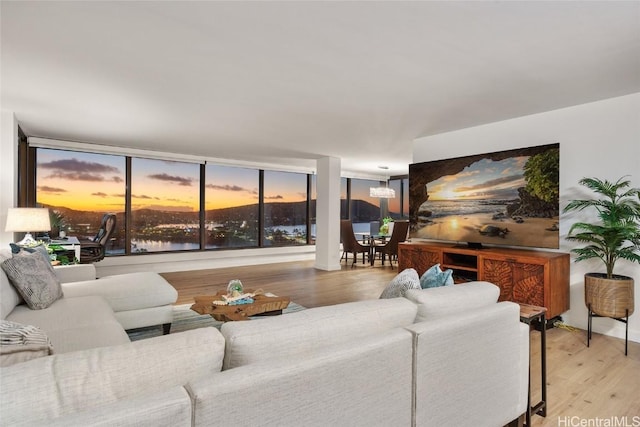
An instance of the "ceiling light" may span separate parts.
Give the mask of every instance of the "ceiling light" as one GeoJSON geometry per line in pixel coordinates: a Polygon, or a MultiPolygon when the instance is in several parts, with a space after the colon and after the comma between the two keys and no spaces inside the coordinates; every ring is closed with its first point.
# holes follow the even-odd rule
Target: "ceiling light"
{"type": "MultiPolygon", "coordinates": [[[[395,198],[395,190],[388,187],[388,179],[389,178],[385,177],[385,187],[370,187],[370,197],[383,198],[387,199],[391,198],[395,198]]],[[[389,166],[378,166],[379,169],[387,170],[389,166]]]]}

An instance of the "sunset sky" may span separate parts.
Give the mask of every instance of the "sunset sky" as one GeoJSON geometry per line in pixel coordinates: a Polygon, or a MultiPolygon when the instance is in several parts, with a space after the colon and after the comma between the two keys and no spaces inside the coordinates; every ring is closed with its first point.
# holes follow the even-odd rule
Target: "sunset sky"
{"type": "MultiPolygon", "coordinates": [[[[37,202],[42,204],[67,207],[72,209],[88,211],[124,211],[125,193],[125,157],[47,149],[39,149],[37,172],[37,202]]],[[[132,205],[134,210],[144,208],[169,211],[199,211],[199,164],[132,158],[132,205]]],[[[258,203],[258,170],[214,165],[206,165],[207,180],[205,193],[206,209],[213,209],[258,203]]],[[[306,174],[265,171],[265,202],[289,202],[306,200],[306,174]]]]}
{"type": "Polygon", "coordinates": [[[444,176],[427,184],[427,189],[430,201],[439,200],[470,200],[493,199],[513,199],[518,197],[517,189],[525,185],[523,173],[523,168],[529,156],[507,158],[501,161],[493,161],[489,159],[483,159],[470,165],[457,174],[444,176]]]}

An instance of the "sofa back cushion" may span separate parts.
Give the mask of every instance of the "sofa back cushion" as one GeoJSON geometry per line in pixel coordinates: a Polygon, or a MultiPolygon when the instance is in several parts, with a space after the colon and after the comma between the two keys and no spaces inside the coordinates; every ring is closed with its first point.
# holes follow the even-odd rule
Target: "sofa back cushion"
{"type": "Polygon", "coordinates": [[[309,309],[298,312],[258,320],[239,322],[227,322],[220,328],[226,342],[225,356],[223,370],[252,363],[279,358],[288,358],[294,360],[310,357],[322,348],[355,340],[384,331],[412,324],[415,320],[417,308],[415,304],[403,298],[362,301],[309,309]]]}
{"type": "Polygon", "coordinates": [[[9,425],[45,423],[49,419],[88,410],[133,397],[155,392],[167,388],[184,385],[201,377],[208,377],[221,370],[225,342],[216,328],[201,328],[190,331],[142,340],[127,344],[54,355],[33,360],[0,369],[0,409],[3,424],[9,425]]]}
{"type": "MultiPolygon", "coordinates": [[[[9,280],[3,269],[0,268],[0,318],[5,319],[15,307],[23,302],[22,298],[9,280]]],[[[0,249],[0,265],[6,260],[12,258],[12,252],[8,249],[0,249]]]]}
{"type": "Polygon", "coordinates": [[[433,319],[496,303],[498,299],[500,292],[499,288],[494,284],[487,282],[478,281],[462,284],[449,286],[430,288],[419,290],[410,290],[406,292],[405,297],[418,305],[416,322],[421,322],[427,320],[433,319]]]}
{"type": "MultiPolygon", "coordinates": [[[[387,426],[412,426],[412,404],[413,336],[406,329],[398,328],[316,351],[311,357],[266,361],[223,371],[210,378],[202,378],[190,384],[189,389],[194,401],[195,425],[290,426],[345,426],[354,427],[387,426]]],[[[257,323],[263,320],[251,321],[257,323]]]]}

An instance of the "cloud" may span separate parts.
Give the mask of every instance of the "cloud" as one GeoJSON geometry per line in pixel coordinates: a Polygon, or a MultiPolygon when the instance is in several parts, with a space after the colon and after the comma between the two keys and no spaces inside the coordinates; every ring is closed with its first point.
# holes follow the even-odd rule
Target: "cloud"
{"type": "Polygon", "coordinates": [[[153,204],[155,205],[139,205],[139,208],[141,208],[159,211],[172,212],[194,212],[194,208],[189,206],[175,206],[159,205],[153,204]]]}
{"type": "Polygon", "coordinates": [[[150,196],[144,195],[134,195],[132,194],[131,198],[142,199],[154,199],[150,196]]]}
{"type": "Polygon", "coordinates": [[[276,195],[274,196],[265,196],[265,200],[273,200],[284,199],[284,197],[280,195],[276,195]]]}
{"type": "Polygon", "coordinates": [[[238,192],[246,192],[252,194],[257,194],[257,190],[252,190],[242,187],[235,185],[222,185],[208,184],[207,183],[206,188],[225,191],[238,192]]]}
{"type": "Polygon", "coordinates": [[[121,178],[122,177],[117,176],[113,176],[111,179],[112,181],[116,183],[121,183],[125,181],[121,178]]]}
{"type": "MultiPolygon", "coordinates": [[[[99,182],[107,180],[102,174],[114,173],[121,174],[120,170],[116,167],[95,162],[82,161],[75,158],[67,159],[56,160],[49,162],[39,163],[37,168],[52,171],[48,178],[57,178],[75,181],[80,181],[99,182]]],[[[122,182],[122,178],[114,177],[111,179],[116,182],[122,182]]]]}
{"type": "Polygon", "coordinates": [[[48,178],[57,178],[64,179],[72,181],[81,181],[98,182],[102,182],[106,180],[102,175],[88,173],[78,172],[55,172],[46,177],[48,178]]]}
{"type": "Polygon", "coordinates": [[[185,177],[175,176],[169,175],[165,173],[160,174],[156,174],[148,175],[149,178],[157,180],[176,183],[181,186],[191,186],[194,179],[185,177]]]}
{"type": "Polygon", "coordinates": [[[42,192],[55,193],[60,193],[68,191],[62,188],[53,187],[45,186],[39,186],[38,189],[38,191],[42,192]]]}
{"type": "Polygon", "coordinates": [[[103,198],[109,196],[105,193],[101,192],[94,192],[96,193],[91,193],[92,196],[103,197],[103,198]]]}
{"type": "Polygon", "coordinates": [[[519,175],[514,175],[498,178],[480,183],[472,186],[460,187],[455,189],[456,192],[461,192],[483,190],[491,189],[498,185],[512,184],[520,182],[524,179],[522,174],[517,174],[519,175]]]}

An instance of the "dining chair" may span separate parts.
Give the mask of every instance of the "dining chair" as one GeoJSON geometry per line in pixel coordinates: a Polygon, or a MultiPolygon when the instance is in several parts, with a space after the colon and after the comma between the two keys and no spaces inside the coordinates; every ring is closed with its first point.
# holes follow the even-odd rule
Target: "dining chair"
{"type": "Polygon", "coordinates": [[[393,269],[393,259],[397,260],[398,250],[398,243],[406,241],[409,228],[409,221],[395,221],[393,231],[391,236],[385,245],[375,245],[372,247],[373,251],[373,257],[372,262],[377,254],[381,254],[382,258],[382,266],[388,254],[390,263],[393,269]]]}
{"type": "Polygon", "coordinates": [[[348,253],[353,253],[353,260],[352,267],[355,265],[358,253],[363,253],[363,265],[365,262],[365,254],[370,257],[371,245],[360,243],[355,236],[351,220],[341,220],[341,240],[343,247],[343,258],[345,258],[345,262],[348,262],[348,253]]]}

